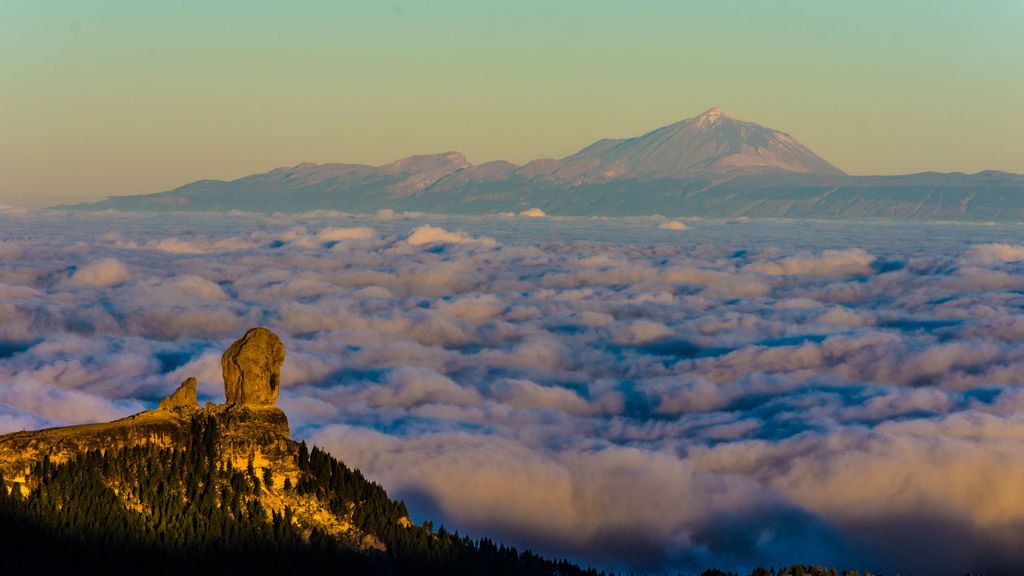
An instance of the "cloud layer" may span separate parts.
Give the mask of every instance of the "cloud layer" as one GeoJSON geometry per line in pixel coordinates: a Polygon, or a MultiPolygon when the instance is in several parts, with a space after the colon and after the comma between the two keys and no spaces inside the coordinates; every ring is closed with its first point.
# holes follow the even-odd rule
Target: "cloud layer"
{"type": "Polygon", "coordinates": [[[417,517],[608,567],[657,571],[719,566],[819,562],[893,571],[1024,570],[1018,550],[1024,543],[1024,350],[1024,251],[1017,227],[688,220],[669,227],[661,219],[441,218],[389,213],[363,218],[334,213],[266,217],[242,214],[163,217],[29,212],[0,215],[0,431],[116,418],[154,405],[188,375],[199,377],[201,397],[221,401],[219,352],[248,327],[262,323],[282,335],[288,349],[281,400],[297,435],[322,445],[408,501],[417,517]]]}

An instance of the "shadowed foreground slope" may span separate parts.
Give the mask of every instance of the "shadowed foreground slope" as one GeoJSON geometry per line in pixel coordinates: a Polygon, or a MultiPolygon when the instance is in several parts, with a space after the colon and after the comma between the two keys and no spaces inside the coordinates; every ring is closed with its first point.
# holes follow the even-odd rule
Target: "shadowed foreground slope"
{"type": "Polygon", "coordinates": [[[0,541],[8,552],[0,556],[0,568],[34,573],[59,571],[171,573],[193,568],[222,573],[260,573],[322,567],[350,574],[378,574],[438,571],[455,574],[599,574],[564,561],[555,562],[524,552],[411,523],[404,503],[390,499],[384,489],[321,450],[290,439],[286,415],[274,406],[284,350],[276,335],[257,327],[236,342],[222,357],[229,403],[198,408],[194,379],[189,379],[156,409],[113,422],[16,433],[0,436],[0,541]]]}
{"type": "MultiPolygon", "coordinates": [[[[475,540],[430,524],[414,525],[403,502],[390,499],[384,489],[322,450],[291,441],[286,415],[275,407],[284,348],[277,336],[262,328],[251,329],[222,356],[228,403],[200,408],[196,400],[196,380],[190,377],[155,409],[112,422],[0,435],[0,569],[5,573],[180,573],[187,570],[227,574],[293,573],[313,570],[347,574],[597,575],[603,572],[500,545],[486,538],[475,540]]],[[[754,575],[835,575],[834,569],[796,566],[779,572],[754,569],[754,575]]],[[[709,569],[708,576],[729,574],[709,569]]]]}

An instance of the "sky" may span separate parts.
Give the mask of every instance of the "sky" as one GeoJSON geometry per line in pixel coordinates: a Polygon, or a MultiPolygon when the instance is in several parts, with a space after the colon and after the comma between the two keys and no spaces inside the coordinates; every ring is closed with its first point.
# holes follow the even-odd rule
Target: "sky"
{"type": "Polygon", "coordinates": [[[710,564],[747,574],[752,566],[809,563],[893,574],[1024,574],[1024,298],[1024,254],[1019,225],[991,225],[639,218],[445,217],[390,213],[353,217],[325,211],[293,215],[83,213],[0,209],[0,433],[114,419],[154,407],[187,377],[197,377],[200,403],[225,401],[220,354],[249,328],[262,324],[280,335],[286,347],[279,401],[294,437],[325,448],[409,504],[412,519],[629,573],[697,574],[710,564]]]}
{"type": "Polygon", "coordinates": [[[231,178],[302,162],[385,163],[410,154],[460,150],[474,163],[504,158],[515,162],[568,155],[599,138],[637,135],[718,105],[732,115],[790,133],[830,162],[855,175],[996,169],[1024,173],[1024,5],[1016,0],[967,2],[935,0],[821,2],[547,1],[270,2],[266,1],[174,2],[3,0],[0,13],[0,205],[36,206],[166,190],[202,178],[231,178]]]}

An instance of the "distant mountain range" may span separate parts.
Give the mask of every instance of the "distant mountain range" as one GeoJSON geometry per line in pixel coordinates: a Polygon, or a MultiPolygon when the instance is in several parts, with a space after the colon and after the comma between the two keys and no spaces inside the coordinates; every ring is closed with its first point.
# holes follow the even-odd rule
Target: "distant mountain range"
{"type": "Polygon", "coordinates": [[[534,160],[522,166],[502,161],[473,165],[459,152],[414,156],[378,167],[358,164],[302,164],[228,181],[201,180],[170,191],[153,194],[112,197],[99,202],[57,208],[84,210],[175,211],[212,211],[299,212],[325,208],[358,213],[386,209],[454,214],[481,214],[539,209],[550,215],[591,216],[631,216],[659,214],[670,217],[785,217],[842,219],[880,218],[951,221],[1024,221],[1024,175],[990,171],[973,174],[932,172],[897,176],[850,176],[820,157],[787,134],[728,116],[716,107],[701,114],[634,138],[601,140],[566,158],[534,160]]]}

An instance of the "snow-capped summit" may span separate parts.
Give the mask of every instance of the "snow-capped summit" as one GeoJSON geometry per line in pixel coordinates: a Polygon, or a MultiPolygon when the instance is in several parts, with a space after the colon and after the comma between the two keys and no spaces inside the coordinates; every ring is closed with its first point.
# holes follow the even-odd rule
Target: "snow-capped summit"
{"type": "Polygon", "coordinates": [[[697,117],[696,116],[697,123],[703,126],[714,123],[723,117],[729,117],[719,107],[712,107],[707,110],[697,117]]]}
{"type": "Polygon", "coordinates": [[[818,156],[787,134],[729,116],[717,107],[712,107],[698,116],[680,121],[634,138],[601,140],[564,160],[558,175],[579,181],[597,181],[630,177],[653,178],[674,178],[698,175],[731,174],[800,173],[840,175],[842,171],[818,156]]]}
{"type": "Polygon", "coordinates": [[[848,176],[784,133],[736,118],[713,106],[700,114],[633,138],[600,140],[568,158],[534,160],[521,166],[501,160],[474,165],[458,151],[413,156],[378,166],[359,164],[301,164],[227,181],[203,180],[157,194],[115,197],[101,202],[64,208],[88,210],[176,210],[290,212],[324,209],[377,214],[380,210],[462,214],[511,213],[526,216],[598,215],[603,216],[651,215],[716,217],[893,218],[960,221],[1024,221],[1024,176],[989,171],[973,175],[927,173],[896,176],[848,176]]]}

